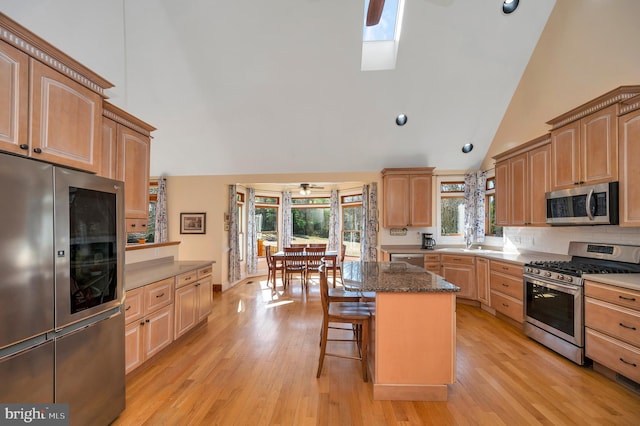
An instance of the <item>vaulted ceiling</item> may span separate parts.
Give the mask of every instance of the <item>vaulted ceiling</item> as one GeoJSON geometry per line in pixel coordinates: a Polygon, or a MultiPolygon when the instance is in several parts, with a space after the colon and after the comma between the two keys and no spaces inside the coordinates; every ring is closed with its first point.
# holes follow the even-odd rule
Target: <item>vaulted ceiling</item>
{"type": "Polygon", "coordinates": [[[57,0],[0,0],[0,10],[114,83],[109,100],[158,128],[152,146],[151,175],[213,175],[228,174],[380,171],[384,167],[430,166],[448,170],[479,169],[556,0],[523,0],[515,13],[506,16],[501,10],[502,0],[407,0],[396,70],[364,72],[360,70],[364,0],[242,0],[224,1],[198,0],[124,0],[120,2],[57,0]],[[394,123],[398,113],[406,113],[409,121],[401,128],[394,123]],[[472,142],[476,149],[463,155],[461,146],[472,142]]]}

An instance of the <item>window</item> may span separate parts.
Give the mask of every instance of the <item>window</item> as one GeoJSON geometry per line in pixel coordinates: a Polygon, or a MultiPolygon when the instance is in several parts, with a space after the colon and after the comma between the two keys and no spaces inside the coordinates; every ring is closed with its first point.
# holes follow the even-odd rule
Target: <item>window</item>
{"type": "Polygon", "coordinates": [[[156,215],[156,210],[158,187],[158,181],[150,181],[149,186],[149,206],[146,232],[127,233],[126,240],[127,238],[127,243],[137,243],[141,239],[145,239],[147,243],[152,243],[155,239],[156,215]]]}
{"type": "MultiPolygon", "coordinates": [[[[255,218],[257,239],[262,241],[263,246],[272,246],[274,251],[278,251],[278,243],[279,239],[278,232],[278,215],[279,197],[271,197],[255,196],[255,202],[256,206],[255,211],[255,218]]],[[[259,249],[258,256],[264,256],[264,249],[261,253],[259,249]]],[[[258,247],[260,247],[260,243],[258,243],[258,247]]]]}
{"type": "Polygon", "coordinates": [[[346,255],[349,256],[360,257],[362,210],[362,194],[356,195],[341,196],[342,214],[342,244],[345,244],[346,248],[346,255]]]}
{"type": "Polygon", "coordinates": [[[303,198],[292,198],[292,223],[293,229],[292,244],[306,244],[317,243],[328,244],[330,221],[330,198],[320,197],[305,197],[303,198]]]}
{"type": "Polygon", "coordinates": [[[465,202],[464,198],[465,188],[464,181],[448,181],[440,183],[441,212],[440,210],[441,223],[440,235],[445,236],[463,235],[464,230],[465,202]]]}
{"type": "Polygon", "coordinates": [[[496,225],[495,190],[495,176],[487,179],[486,183],[485,204],[485,228],[487,236],[491,236],[502,237],[503,233],[502,227],[496,225]]]}
{"type": "Polygon", "coordinates": [[[401,30],[404,5],[404,0],[386,0],[379,23],[372,26],[366,26],[366,18],[369,5],[369,0],[364,1],[363,37],[361,63],[361,71],[390,70],[395,69],[401,30]]]}

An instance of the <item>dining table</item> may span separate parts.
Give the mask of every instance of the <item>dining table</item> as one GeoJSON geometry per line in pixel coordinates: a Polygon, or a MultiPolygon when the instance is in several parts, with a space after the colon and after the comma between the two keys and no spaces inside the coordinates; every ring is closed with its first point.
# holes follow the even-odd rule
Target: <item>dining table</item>
{"type": "MultiPolygon", "coordinates": [[[[335,289],[336,283],[336,276],[338,257],[338,250],[326,250],[324,257],[327,262],[332,270],[333,286],[335,289]]],[[[271,255],[278,266],[279,261],[283,265],[285,255],[285,251],[279,251],[271,255]]],[[[281,277],[284,282],[284,271],[285,270],[281,269],[283,276],[281,277]]],[[[306,261],[305,251],[303,251],[303,257],[306,261]]]]}

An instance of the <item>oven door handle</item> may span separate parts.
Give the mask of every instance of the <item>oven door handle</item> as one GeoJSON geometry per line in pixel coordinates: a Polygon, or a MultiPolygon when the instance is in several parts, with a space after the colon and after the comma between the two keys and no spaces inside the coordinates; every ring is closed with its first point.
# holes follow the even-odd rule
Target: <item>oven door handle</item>
{"type": "Polygon", "coordinates": [[[548,282],[544,282],[539,280],[525,277],[525,288],[526,286],[526,281],[539,286],[548,288],[570,294],[575,295],[579,293],[580,287],[578,286],[568,285],[557,283],[548,282]]]}
{"type": "Polygon", "coordinates": [[[593,187],[589,192],[586,199],[586,212],[587,216],[590,221],[593,221],[594,219],[595,208],[592,209],[592,205],[594,198],[593,196],[594,192],[593,187]]]}

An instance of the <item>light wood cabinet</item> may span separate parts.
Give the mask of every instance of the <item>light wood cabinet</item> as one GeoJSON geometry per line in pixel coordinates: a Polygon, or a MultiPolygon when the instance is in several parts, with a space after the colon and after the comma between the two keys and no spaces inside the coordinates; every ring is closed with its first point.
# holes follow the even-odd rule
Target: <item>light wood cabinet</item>
{"type": "Polygon", "coordinates": [[[432,180],[433,168],[410,168],[406,169],[394,168],[387,168],[382,170],[383,192],[383,227],[387,228],[398,227],[425,227],[432,226],[432,180]]]}
{"type": "Polygon", "coordinates": [[[24,53],[4,42],[0,41],[0,81],[3,88],[0,92],[0,150],[23,155],[29,155],[28,123],[29,106],[28,104],[29,96],[29,57],[24,53]]]}
{"type": "Polygon", "coordinates": [[[174,323],[173,312],[174,290],[174,278],[169,278],[158,282],[126,292],[125,307],[125,372],[129,373],[171,343],[174,338],[174,323]]]}
{"type": "Polygon", "coordinates": [[[524,297],[523,276],[523,267],[505,262],[490,259],[489,263],[490,267],[490,293],[491,307],[497,311],[511,318],[520,323],[523,323],[524,313],[524,306],[523,301],[524,297]]]}
{"type": "Polygon", "coordinates": [[[6,90],[0,90],[0,149],[6,151],[44,161],[91,172],[97,172],[99,153],[101,147],[100,126],[100,118],[102,114],[102,96],[50,67],[32,58],[7,43],[0,41],[0,78],[6,90]]]}
{"type": "Polygon", "coordinates": [[[5,15],[0,13],[0,94],[0,150],[51,163],[91,172],[97,172],[101,146],[101,120],[104,91],[114,86],[106,80],[5,15]]]}
{"type": "Polygon", "coordinates": [[[175,329],[175,336],[177,338],[183,335],[208,317],[212,309],[212,266],[207,266],[194,271],[182,274],[176,277],[175,329]]]}
{"type": "MultiPolygon", "coordinates": [[[[150,144],[150,135],[155,128],[111,104],[104,102],[104,107],[102,123],[102,156],[99,169],[101,176],[112,177],[125,182],[125,218],[146,220],[148,216],[149,190],[150,144]]],[[[129,221],[127,225],[127,232],[146,232],[146,221],[142,229],[143,222],[129,221]],[[130,229],[132,224],[137,226],[130,229]]]]}
{"type": "Polygon", "coordinates": [[[449,282],[457,286],[461,289],[455,296],[466,299],[477,300],[477,289],[475,279],[475,260],[474,256],[462,256],[443,254],[441,257],[441,275],[449,282]]]}
{"type": "Polygon", "coordinates": [[[633,290],[591,281],[585,281],[585,353],[588,358],[636,382],[640,382],[640,291],[633,290]]]}
{"type": "Polygon", "coordinates": [[[546,204],[545,193],[550,190],[550,135],[544,135],[495,157],[496,161],[495,169],[496,189],[496,223],[500,226],[546,226],[546,204]]]}
{"type": "Polygon", "coordinates": [[[424,269],[425,269],[438,275],[441,275],[441,259],[440,254],[425,254],[424,257],[424,269]]]}
{"type": "Polygon", "coordinates": [[[618,121],[617,117],[620,113],[621,102],[640,94],[640,86],[621,86],[547,122],[551,127],[551,162],[552,190],[566,189],[586,184],[594,184],[614,181],[618,180],[618,121]]]}
{"type": "Polygon", "coordinates": [[[477,289],[477,299],[482,303],[490,307],[490,271],[489,260],[485,258],[480,257],[476,257],[475,262],[476,281],[477,289]]]}
{"type": "Polygon", "coordinates": [[[640,165],[640,95],[628,100],[621,108],[622,115],[618,119],[619,151],[619,225],[623,227],[640,226],[640,173],[638,173],[638,165],[640,165]]]}

